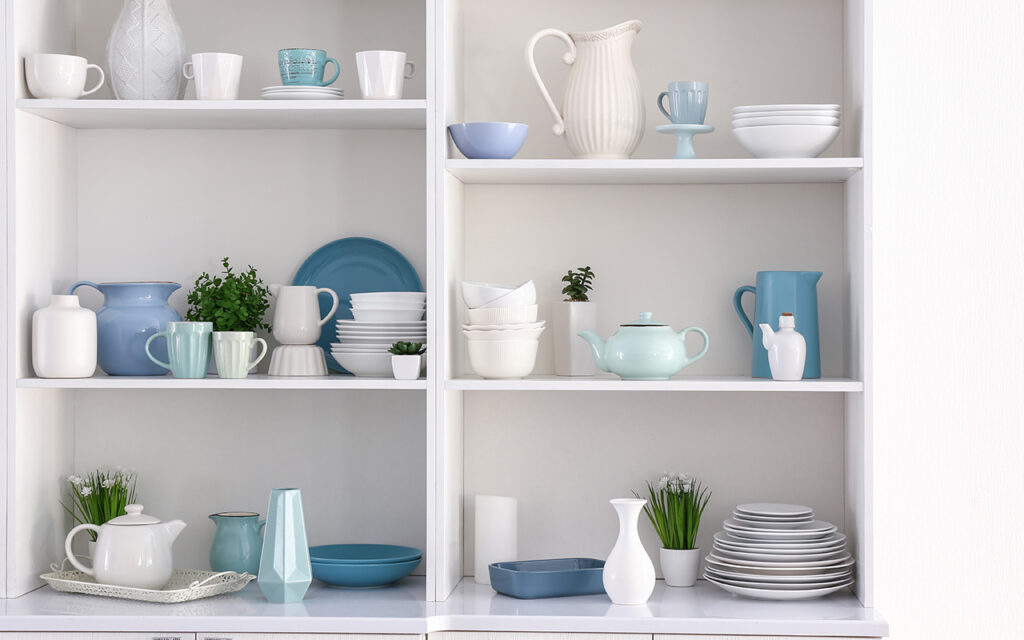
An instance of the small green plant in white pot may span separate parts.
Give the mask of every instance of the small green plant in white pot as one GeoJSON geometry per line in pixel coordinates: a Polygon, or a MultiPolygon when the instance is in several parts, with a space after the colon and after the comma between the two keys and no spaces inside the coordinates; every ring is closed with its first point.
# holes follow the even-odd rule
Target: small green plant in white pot
{"type": "Polygon", "coordinates": [[[566,283],[562,291],[565,298],[554,305],[553,312],[555,367],[555,375],[572,376],[594,376],[597,370],[592,350],[583,338],[578,337],[579,332],[586,330],[597,332],[597,305],[589,299],[595,275],[588,265],[567,272],[560,281],[566,283]]]}
{"type": "Polygon", "coordinates": [[[399,341],[394,343],[389,350],[392,355],[391,360],[392,368],[395,379],[400,380],[414,380],[419,378],[422,365],[422,357],[425,351],[421,343],[415,343],[399,341]]]}
{"type": "Polygon", "coordinates": [[[691,587],[696,583],[700,562],[700,549],[695,546],[702,515],[711,495],[711,491],[689,474],[670,473],[662,476],[656,484],[647,483],[649,497],[644,510],[661,541],[660,560],[663,575],[667,585],[677,587],[691,587]]]}

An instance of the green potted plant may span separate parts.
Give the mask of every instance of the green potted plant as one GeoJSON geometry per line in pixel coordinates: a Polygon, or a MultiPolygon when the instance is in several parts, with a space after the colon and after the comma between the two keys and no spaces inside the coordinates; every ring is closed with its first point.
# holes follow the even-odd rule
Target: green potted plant
{"type": "Polygon", "coordinates": [[[393,343],[389,351],[392,355],[391,360],[392,368],[395,379],[400,380],[414,380],[419,378],[422,365],[422,355],[426,352],[421,343],[413,343],[401,341],[393,343]]]}
{"type": "Polygon", "coordinates": [[[256,269],[249,265],[247,270],[235,273],[226,256],[222,261],[223,273],[212,276],[205,271],[198,277],[187,298],[189,308],[185,320],[199,322],[210,322],[213,326],[213,352],[218,374],[222,378],[245,378],[267,353],[267,342],[254,334],[257,329],[269,331],[271,327],[262,321],[269,306],[270,291],[258,275],[256,269]],[[259,356],[253,359],[253,351],[256,344],[263,346],[259,356]]]}
{"type": "MultiPolygon", "coordinates": [[[[68,502],[61,501],[61,505],[71,518],[75,526],[82,524],[102,525],[111,519],[125,514],[125,507],[136,502],[136,472],[117,467],[113,470],[98,470],[83,476],[71,475],[66,478],[68,486],[68,502]]],[[[96,533],[89,530],[90,542],[90,556],[92,556],[92,546],[96,539],[96,533]]]]}
{"type": "Polygon", "coordinates": [[[661,541],[660,560],[663,575],[667,585],[678,587],[689,587],[695,585],[700,563],[700,549],[695,546],[702,515],[711,495],[711,491],[689,474],[670,473],[662,476],[656,484],[647,483],[648,500],[643,509],[661,541]]]}
{"type": "Polygon", "coordinates": [[[597,369],[590,347],[578,334],[583,330],[597,331],[597,305],[589,299],[595,275],[588,265],[568,272],[560,279],[565,285],[561,293],[566,297],[554,305],[553,314],[555,365],[555,374],[566,376],[591,376],[596,374],[597,369]]]}

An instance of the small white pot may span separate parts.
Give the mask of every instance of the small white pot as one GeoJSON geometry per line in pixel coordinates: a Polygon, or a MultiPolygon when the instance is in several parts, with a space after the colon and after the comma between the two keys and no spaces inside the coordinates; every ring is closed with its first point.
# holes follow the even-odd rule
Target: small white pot
{"type": "Polygon", "coordinates": [[[419,378],[421,367],[421,355],[392,355],[391,362],[394,378],[398,380],[414,380],[419,378]]]}
{"type": "Polygon", "coordinates": [[[556,375],[569,376],[594,376],[597,370],[591,346],[582,338],[578,336],[579,332],[586,330],[597,332],[597,304],[592,302],[579,302],[561,301],[553,305],[553,333],[556,375]]]}
{"type": "Polygon", "coordinates": [[[660,562],[663,576],[667,585],[675,587],[692,587],[696,583],[700,565],[700,549],[678,550],[660,548],[660,562]]]}

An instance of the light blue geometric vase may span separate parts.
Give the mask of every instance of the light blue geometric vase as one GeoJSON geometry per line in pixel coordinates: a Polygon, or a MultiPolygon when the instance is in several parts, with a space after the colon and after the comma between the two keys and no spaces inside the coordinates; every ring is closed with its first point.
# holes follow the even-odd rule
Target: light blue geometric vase
{"type": "Polygon", "coordinates": [[[267,514],[267,520],[258,576],[258,583],[265,597],[272,603],[291,603],[301,601],[312,581],[312,571],[303,513],[300,490],[295,488],[284,488],[271,491],[267,514]]]}

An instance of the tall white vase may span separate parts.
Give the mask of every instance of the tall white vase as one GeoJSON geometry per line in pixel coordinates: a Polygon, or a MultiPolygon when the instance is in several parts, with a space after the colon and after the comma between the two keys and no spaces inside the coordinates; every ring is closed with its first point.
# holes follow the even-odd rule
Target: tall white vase
{"type": "Polygon", "coordinates": [[[567,33],[557,29],[545,29],[534,35],[527,45],[527,62],[540,91],[556,122],[553,128],[554,135],[565,135],[570,151],[578,158],[628,158],[640,143],[645,128],[645,110],[638,76],[631,60],[631,46],[643,23],[637,20],[631,20],[600,31],[567,33]],[[571,67],[565,93],[564,109],[559,111],[540,77],[534,58],[534,49],[537,42],[546,35],[556,37],[567,45],[568,51],[562,58],[571,67]]]}
{"type": "Polygon", "coordinates": [[[36,375],[41,378],[84,378],[94,375],[97,363],[97,320],[96,313],[80,306],[78,295],[52,295],[50,305],[35,312],[32,319],[32,363],[36,375]]]}
{"type": "Polygon", "coordinates": [[[582,330],[597,332],[597,304],[592,302],[560,301],[553,306],[553,334],[555,361],[555,374],[562,376],[592,376],[596,374],[597,369],[592,349],[588,343],[578,335],[582,330]]]}
{"type": "Polygon", "coordinates": [[[619,519],[619,531],[618,538],[606,561],[603,573],[603,583],[607,593],[614,604],[623,605],[644,605],[652,594],[655,584],[655,568],[640,539],[638,531],[638,521],[646,499],[614,499],[610,501],[616,511],[619,519]]]}
{"type": "Polygon", "coordinates": [[[187,59],[186,45],[182,31],[167,0],[124,0],[123,8],[113,27],[107,46],[107,53],[111,84],[115,97],[122,100],[163,100],[182,99],[187,84],[183,74],[183,66],[187,59]]]}

